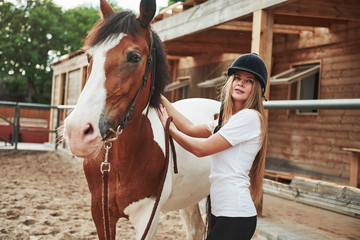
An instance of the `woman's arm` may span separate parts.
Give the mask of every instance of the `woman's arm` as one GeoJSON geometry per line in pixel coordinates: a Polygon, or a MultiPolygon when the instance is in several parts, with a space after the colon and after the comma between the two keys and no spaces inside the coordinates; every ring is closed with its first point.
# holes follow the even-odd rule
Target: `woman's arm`
{"type": "MultiPolygon", "coordinates": [[[[208,138],[198,138],[189,136],[178,130],[172,122],[169,129],[171,135],[175,140],[175,141],[185,149],[198,157],[202,157],[210,155],[224,150],[231,147],[231,144],[224,138],[219,134],[215,134],[208,138]]],[[[163,106],[160,106],[159,111],[158,109],[159,116],[164,126],[165,126],[167,118],[168,118],[168,114],[166,110],[163,106]]]]}
{"type": "Polygon", "coordinates": [[[206,138],[210,136],[212,134],[208,128],[207,129],[206,123],[200,124],[194,124],[187,118],[176,109],[165,97],[161,95],[161,99],[162,103],[168,114],[168,115],[173,117],[173,121],[177,129],[189,136],[201,138],[206,138]]]}

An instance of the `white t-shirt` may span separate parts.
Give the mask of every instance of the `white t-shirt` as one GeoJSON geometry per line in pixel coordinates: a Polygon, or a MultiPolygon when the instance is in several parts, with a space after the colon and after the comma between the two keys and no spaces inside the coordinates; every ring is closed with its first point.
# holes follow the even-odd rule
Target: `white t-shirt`
{"type": "MultiPolygon", "coordinates": [[[[257,154],[261,147],[261,125],[259,117],[255,110],[248,109],[244,109],[233,115],[228,122],[218,132],[233,146],[223,151],[214,154],[211,163],[211,170],[210,175],[211,189],[210,189],[212,213],[215,216],[240,217],[251,217],[257,215],[256,209],[252,200],[249,188],[250,182],[249,173],[253,162],[257,154]]],[[[208,124],[209,130],[211,130],[213,124],[208,124]]]]}

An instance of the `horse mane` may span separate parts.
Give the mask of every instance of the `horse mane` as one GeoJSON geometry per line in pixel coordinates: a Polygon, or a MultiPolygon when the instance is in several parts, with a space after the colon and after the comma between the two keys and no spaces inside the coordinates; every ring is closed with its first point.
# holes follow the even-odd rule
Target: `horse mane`
{"type": "MultiPolygon", "coordinates": [[[[140,24],[137,20],[135,15],[130,11],[122,11],[118,12],[115,12],[104,19],[99,19],[91,30],[85,40],[83,48],[87,49],[92,47],[105,41],[110,37],[123,33],[127,34],[132,36],[141,35],[141,28],[140,24]]],[[[153,38],[156,55],[156,62],[154,90],[153,94],[150,100],[150,106],[158,109],[160,102],[160,94],[163,94],[164,90],[169,78],[169,73],[165,51],[162,42],[157,34],[153,30],[153,38]]]]}

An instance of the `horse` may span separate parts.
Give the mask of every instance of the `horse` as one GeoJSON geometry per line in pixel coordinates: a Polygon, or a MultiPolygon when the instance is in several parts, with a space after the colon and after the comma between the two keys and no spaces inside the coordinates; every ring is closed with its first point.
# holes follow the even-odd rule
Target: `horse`
{"type": "MultiPolygon", "coordinates": [[[[204,157],[200,159],[175,144],[175,150],[178,161],[178,175],[173,172],[174,162],[166,163],[165,131],[157,114],[161,96],[169,76],[164,47],[159,37],[151,28],[150,23],[155,14],[156,4],[155,0],[141,0],[139,17],[129,11],[115,12],[105,0],[100,0],[101,18],[93,27],[85,40],[84,49],[88,57],[88,79],[74,109],[64,120],[64,137],[70,150],[74,155],[83,159],[83,168],[91,196],[91,212],[99,239],[115,239],[116,224],[119,218],[127,218],[134,227],[137,239],[155,239],[160,212],[179,210],[185,222],[187,239],[201,239],[205,229],[199,209],[198,202],[209,194],[210,183],[208,178],[210,166],[210,157],[204,157]],[[108,174],[107,187],[103,187],[102,180],[104,176],[102,167],[104,162],[112,164],[104,168],[108,174]],[[104,200],[103,190],[106,189],[108,198],[104,200]],[[157,192],[161,184],[163,186],[159,196],[157,192]],[[106,230],[106,217],[108,217],[108,234],[106,230]],[[108,206],[108,211],[103,211],[104,206],[108,206]],[[162,176],[166,176],[162,183],[162,176]]],[[[195,123],[204,122],[213,120],[221,104],[214,100],[194,98],[175,102],[174,106],[195,123]]]]}

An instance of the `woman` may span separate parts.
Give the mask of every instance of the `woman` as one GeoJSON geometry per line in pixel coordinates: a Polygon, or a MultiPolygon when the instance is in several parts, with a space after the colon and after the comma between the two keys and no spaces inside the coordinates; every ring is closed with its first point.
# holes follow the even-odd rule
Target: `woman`
{"type": "Polygon", "coordinates": [[[210,181],[211,185],[210,193],[211,199],[211,215],[207,240],[228,240],[251,239],[255,231],[257,219],[257,213],[256,208],[260,207],[262,194],[262,183],[264,172],[266,133],[266,123],[262,99],[267,83],[267,70],[265,64],[258,55],[253,53],[240,56],[232,64],[228,70],[228,79],[221,94],[222,108],[219,119],[219,124],[214,133],[216,122],[193,125],[190,121],[174,108],[166,98],[162,97],[162,104],[158,111],[161,121],[165,125],[168,116],[172,116],[174,121],[170,125],[170,134],[182,147],[199,157],[214,154],[211,163],[210,181]]]}

